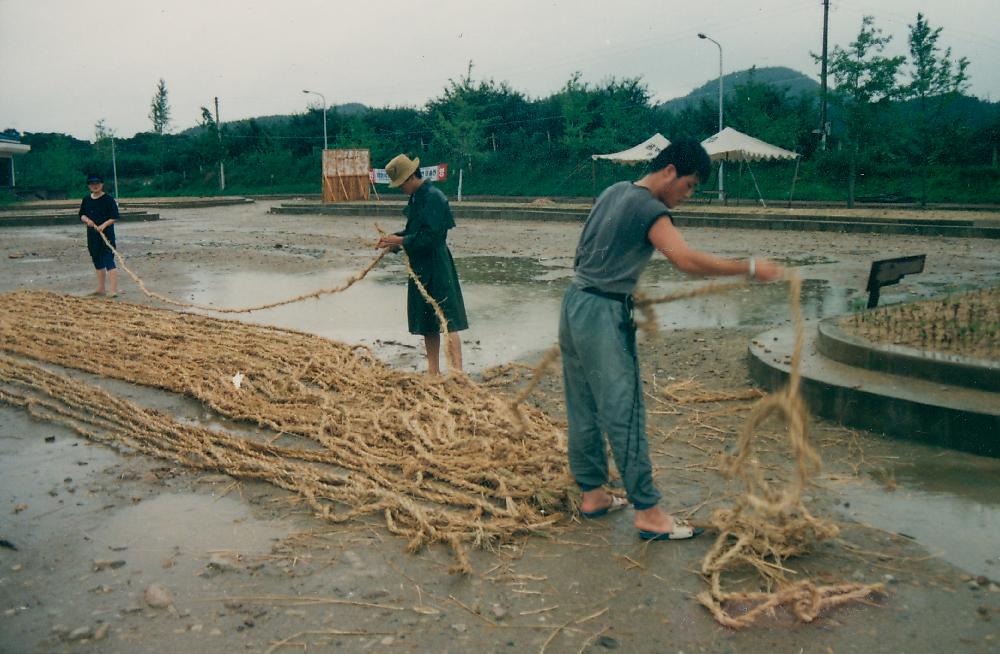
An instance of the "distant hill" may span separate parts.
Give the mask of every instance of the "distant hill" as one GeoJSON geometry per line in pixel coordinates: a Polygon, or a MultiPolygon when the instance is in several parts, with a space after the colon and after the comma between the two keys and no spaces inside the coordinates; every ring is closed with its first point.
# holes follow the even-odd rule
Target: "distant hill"
{"type": "MultiPolygon", "coordinates": [[[[786,67],[766,67],[762,68],[753,68],[724,75],[723,82],[723,90],[727,96],[731,94],[737,85],[746,83],[752,77],[758,83],[767,84],[780,88],[784,88],[790,97],[818,94],[820,86],[818,82],[802,73],[786,67]]],[[[696,105],[702,101],[717,102],[718,94],[718,78],[716,77],[682,97],[669,100],[657,106],[657,109],[676,113],[692,105],[696,105]]]]}
{"type": "MultiPolygon", "coordinates": [[[[291,121],[293,115],[285,114],[279,114],[229,121],[222,121],[222,125],[237,126],[253,120],[262,128],[268,128],[283,127],[291,121]]],[[[344,116],[350,116],[363,114],[369,112],[369,107],[361,103],[348,103],[328,107],[328,113],[335,112],[344,116]]],[[[201,133],[203,129],[200,125],[180,131],[179,135],[195,136],[201,133]]]]}

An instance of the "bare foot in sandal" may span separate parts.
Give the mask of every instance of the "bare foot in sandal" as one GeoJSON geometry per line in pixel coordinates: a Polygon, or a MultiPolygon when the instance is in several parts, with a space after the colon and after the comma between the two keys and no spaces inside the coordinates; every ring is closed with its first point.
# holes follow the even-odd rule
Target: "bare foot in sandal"
{"type": "Polygon", "coordinates": [[[583,492],[581,501],[580,510],[581,515],[586,518],[594,518],[603,516],[609,512],[622,508],[627,505],[627,501],[621,498],[613,496],[601,487],[590,491],[583,492]]]}
{"type": "Polygon", "coordinates": [[[636,511],[634,524],[643,540],[677,540],[691,538],[700,534],[703,530],[691,526],[685,521],[676,518],[661,510],[657,505],[648,509],[636,511]]]}

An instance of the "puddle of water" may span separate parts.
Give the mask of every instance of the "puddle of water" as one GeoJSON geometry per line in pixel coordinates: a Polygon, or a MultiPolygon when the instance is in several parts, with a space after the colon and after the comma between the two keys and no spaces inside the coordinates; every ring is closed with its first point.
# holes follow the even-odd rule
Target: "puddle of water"
{"type": "MultiPolygon", "coordinates": [[[[683,300],[659,306],[657,310],[662,326],[675,329],[694,328],[770,325],[790,320],[787,286],[775,284],[754,286],[718,295],[683,300]]],[[[826,280],[809,279],[803,281],[801,299],[802,312],[805,319],[817,319],[848,312],[853,290],[834,286],[826,280]]],[[[656,293],[669,293],[691,287],[689,281],[682,284],[658,284],[654,286],[656,293]]]]}
{"type": "MultiPolygon", "coordinates": [[[[464,358],[470,371],[533,355],[548,348],[556,339],[559,307],[564,289],[572,275],[572,257],[473,256],[456,259],[472,328],[463,334],[464,358]]],[[[405,272],[400,261],[393,259],[346,292],[243,316],[238,319],[296,329],[347,342],[377,345],[380,355],[399,367],[423,369],[422,339],[406,332],[405,272]],[[383,345],[392,340],[403,346],[383,345]]],[[[659,306],[657,312],[664,329],[770,326],[789,320],[786,285],[758,285],[716,296],[696,298],[659,306]]],[[[199,273],[192,296],[197,303],[236,306],[262,303],[340,283],[356,271],[331,269],[318,274],[294,275],[267,272],[199,273]]],[[[818,319],[849,312],[866,304],[867,293],[859,289],[865,281],[838,273],[837,260],[807,252],[792,252],[783,262],[792,266],[814,266],[802,286],[802,311],[806,319],[818,319]]],[[[695,281],[656,255],[647,267],[640,284],[650,295],[665,294],[709,281],[695,281]]],[[[941,293],[932,278],[924,283],[884,294],[882,305],[941,293]]],[[[969,279],[948,282],[957,289],[968,285],[969,279]]]]}
{"type": "Polygon", "coordinates": [[[911,462],[888,467],[888,474],[899,484],[896,490],[888,492],[883,484],[872,480],[865,480],[860,484],[848,484],[838,489],[841,497],[851,505],[840,509],[852,519],[870,524],[878,528],[908,535],[934,554],[974,575],[984,575],[995,579],[1000,573],[1000,460],[963,454],[946,450],[924,449],[910,444],[900,443],[899,459],[911,462]]]}
{"type": "Polygon", "coordinates": [[[250,555],[268,553],[275,540],[288,535],[288,529],[276,523],[254,519],[245,503],[237,499],[189,493],[173,493],[160,495],[116,512],[92,537],[101,544],[117,548],[124,547],[119,556],[128,562],[130,569],[158,569],[166,559],[178,553],[174,564],[181,567],[180,573],[188,566],[193,573],[203,569],[211,552],[224,551],[250,555]]]}
{"type": "Polygon", "coordinates": [[[548,281],[547,277],[551,276],[551,267],[543,265],[541,261],[533,258],[521,257],[472,256],[456,259],[456,267],[458,271],[459,277],[463,284],[525,284],[548,281]]]}
{"type": "MultiPolygon", "coordinates": [[[[16,523],[35,525],[41,516],[53,516],[52,523],[80,528],[87,523],[94,511],[100,508],[88,490],[97,472],[118,462],[118,455],[106,447],[88,444],[58,425],[36,422],[19,409],[3,407],[0,416],[5,436],[0,439],[0,495],[3,499],[5,510],[0,512],[0,534],[16,523]],[[28,506],[24,513],[15,515],[10,508],[22,503],[28,506]],[[53,438],[52,442],[45,442],[45,438],[53,438]]],[[[27,542],[20,544],[29,549],[39,547],[49,535],[39,528],[31,527],[24,532],[27,542]]]]}
{"type": "MultiPolygon", "coordinates": [[[[480,257],[457,259],[471,328],[463,334],[463,353],[468,369],[473,371],[543,351],[556,341],[558,314],[562,295],[572,273],[572,260],[566,257],[541,260],[524,257],[480,257]]],[[[297,329],[344,342],[374,344],[378,341],[395,341],[411,347],[387,354],[391,363],[422,366],[422,339],[406,332],[405,272],[395,261],[361,281],[347,292],[236,317],[241,320],[297,329]]],[[[661,324],[668,329],[770,325],[788,319],[787,289],[780,285],[763,285],[718,296],[689,299],[658,308],[661,324]]],[[[262,272],[204,273],[198,279],[192,297],[196,303],[229,306],[260,304],[343,282],[354,270],[329,270],[320,274],[298,275],[262,272]]],[[[805,280],[803,287],[803,312],[806,318],[820,318],[848,311],[853,291],[824,280],[805,280]]],[[[694,282],[663,259],[654,259],[644,273],[642,284],[651,295],[662,294],[687,288],[694,282]]]]}
{"type": "Polygon", "coordinates": [[[837,260],[821,255],[805,255],[796,257],[778,257],[773,260],[787,267],[798,267],[824,264],[837,263],[837,260]]]}
{"type": "MultiPolygon", "coordinates": [[[[556,340],[558,308],[566,281],[556,278],[535,282],[534,276],[545,277],[553,274],[553,269],[536,263],[523,265],[520,259],[512,258],[501,262],[485,257],[466,270],[459,266],[465,300],[472,327],[463,334],[463,357],[470,371],[512,360],[546,348],[556,340]],[[507,274],[522,281],[512,283],[506,281],[507,274]]],[[[393,341],[410,346],[394,354],[423,368],[423,339],[407,333],[405,275],[404,269],[393,266],[373,273],[346,292],[236,317],[241,320],[291,328],[346,342],[372,344],[378,341],[393,341]]],[[[334,270],[318,275],[303,276],[265,273],[230,273],[199,277],[193,296],[195,303],[234,306],[263,303],[323,287],[337,285],[355,271],[334,270]]]]}
{"type": "Polygon", "coordinates": [[[23,257],[25,258],[18,259],[16,263],[44,263],[56,261],[54,258],[28,257],[23,257]]]}

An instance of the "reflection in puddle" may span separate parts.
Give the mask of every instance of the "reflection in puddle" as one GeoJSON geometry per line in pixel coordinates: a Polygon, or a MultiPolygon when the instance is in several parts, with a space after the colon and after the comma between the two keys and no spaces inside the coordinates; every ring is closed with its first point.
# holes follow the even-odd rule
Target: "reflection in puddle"
{"type": "MultiPolygon", "coordinates": [[[[542,260],[525,257],[479,257],[456,259],[471,326],[462,336],[466,345],[464,357],[470,372],[541,352],[556,341],[558,314],[562,295],[572,273],[572,259],[565,257],[542,260]]],[[[295,329],[346,342],[372,344],[394,340],[404,346],[378,352],[394,365],[422,368],[422,338],[406,333],[405,273],[401,263],[393,260],[345,292],[237,317],[241,320],[295,329]]],[[[674,329],[769,325],[788,319],[787,288],[783,285],[759,285],[713,297],[695,298],[657,307],[662,326],[674,329]]],[[[191,297],[197,303],[230,307],[265,303],[320,288],[340,285],[354,270],[329,270],[319,274],[303,275],[257,272],[202,274],[191,297]]],[[[852,292],[823,280],[805,280],[802,295],[804,317],[820,318],[847,312],[852,292]]],[[[667,261],[657,258],[646,269],[641,284],[651,295],[664,294],[703,283],[675,270],[667,261]]]]}
{"type": "Polygon", "coordinates": [[[187,564],[193,571],[202,569],[209,553],[215,551],[229,551],[242,553],[268,553],[275,540],[287,535],[287,529],[277,524],[253,519],[246,504],[238,499],[205,495],[180,493],[176,494],[164,494],[118,511],[101,531],[101,540],[113,546],[123,548],[121,557],[127,560],[132,569],[143,568],[158,569],[166,557],[174,553],[182,553],[189,556],[181,557],[174,564],[181,566],[187,564]]]}
{"type": "MultiPolygon", "coordinates": [[[[460,279],[463,284],[517,284],[540,283],[545,284],[572,274],[571,268],[564,267],[560,261],[552,260],[545,262],[533,258],[519,257],[471,256],[455,260],[460,279]]],[[[564,263],[571,266],[572,260],[564,263]]]]}
{"type": "Polygon", "coordinates": [[[877,528],[910,536],[932,553],[972,574],[996,577],[1000,558],[1000,460],[906,441],[895,441],[893,445],[893,454],[885,468],[871,478],[838,486],[836,491],[849,506],[840,509],[852,519],[870,524],[877,528]],[[893,479],[895,490],[888,491],[885,482],[893,479]]]}
{"type": "MultiPolygon", "coordinates": [[[[465,360],[470,371],[530,356],[546,349],[556,341],[559,306],[564,289],[572,275],[572,257],[469,256],[456,259],[471,326],[463,335],[465,360]]],[[[408,369],[422,369],[422,339],[406,333],[405,272],[401,260],[394,257],[346,292],[237,317],[242,320],[301,330],[341,341],[378,346],[377,353],[394,365],[408,369]],[[403,346],[383,345],[392,340],[403,346]]],[[[786,284],[760,284],[718,295],[685,300],[657,307],[661,325],[667,329],[770,326],[790,320],[786,284]]],[[[200,273],[192,297],[195,302],[229,307],[263,303],[341,283],[355,271],[331,269],[321,273],[298,275],[264,272],[200,273]]],[[[866,294],[834,276],[835,266],[817,266],[802,285],[802,312],[806,319],[819,319],[848,312],[865,304],[866,294]]],[[[656,255],[644,271],[640,285],[649,295],[661,295],[710,282],[690,278],[656,255]]],[[[796,253],[784,262],[799,265],[824,264],[836,261],[807,253],[796,253]]],[[[912,292],[899,298],[889,294],[883,295],[883,304],[911,298],[912,292]]],[[[927,286],[926,295],[936,294],[940,289],[927,286]]]]}
{"type": "MultiPolygon", "coordinates": [[[[682,329],[766,325],[778,324],[790,320],[787,285],[779,284],[763,284],[735,290],[714,296],[706,296],[679,301],[659,306],[657,310],[662,325],[668,328],[682,329]]],[[[853,290],[832,286],[827,280],[807,279],[802,283],[801,304],[803,316],[807,319],[817,319],[848,312],[853,290]]],[[[692,281],[682,284],[661,284],[653,286],[657,293],[669,293],[691,287],[692,281]]]]}
{"type": "Polygon", "coordinates": [[[913,538],[932,553],[972,574],[996,577],[1000,554],[1000,460],[973,456],[947,450],[931,450],[933,454],[915,444],[902,442],[897,445],[898,460],[913,463],[896,465],[888,473],[899,486],[889,493],[883,484],[870,480],[838,487],[838,493],[850,506],[842,509],[850,518],[890,532],[902,533],[913,538]]]}

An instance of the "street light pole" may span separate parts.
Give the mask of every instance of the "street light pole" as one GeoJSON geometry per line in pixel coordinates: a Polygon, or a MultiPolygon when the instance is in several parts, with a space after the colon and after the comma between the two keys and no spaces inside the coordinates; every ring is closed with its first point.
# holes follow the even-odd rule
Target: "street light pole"
{"type": "MultiPolygon", "coordinates": [[[[700,39],[708,40],[715,44],[719,50],[719,92],[718,129],[720,133],[723,128],[723,99],[724,95],[723,88],[723,50],[721,44],[710,37],[703,33],[697,33],[700,39]]],[[[719,192],[720,200],[725,201],[724,180],[724,161],[720,161],[719,176],[719,192]]]]}
{"type": "Polygon", "coordinates": [[[323,106],[323,122],[324,144],[324,150],[328,149],[327,132],[327,119],[326,115],[327,111],[327,105],[325,97],[322,93],[310,91],[311,90],[303,90],[303,94],[312,94],[317,95],[322,98],[323,106]]]}

